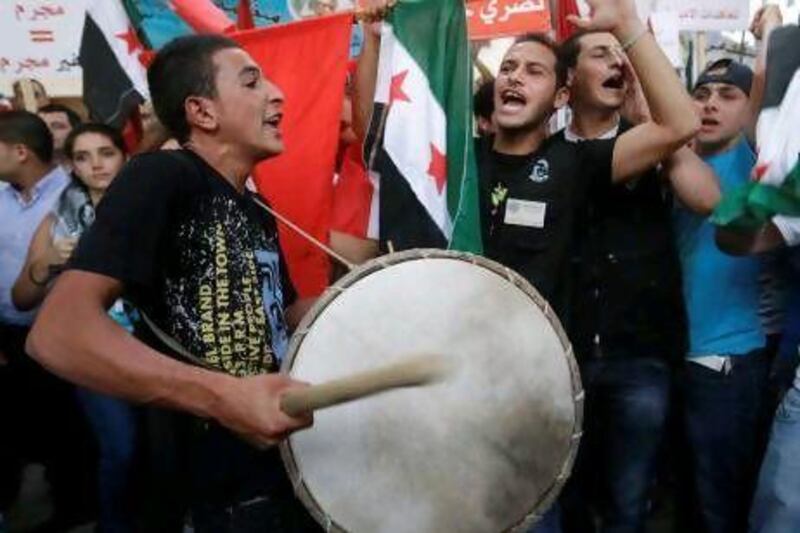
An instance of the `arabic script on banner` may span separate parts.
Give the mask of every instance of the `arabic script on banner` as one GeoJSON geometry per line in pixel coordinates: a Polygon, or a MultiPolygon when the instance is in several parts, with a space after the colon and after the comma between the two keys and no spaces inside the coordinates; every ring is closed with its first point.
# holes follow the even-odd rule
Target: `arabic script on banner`
{"type": "Polygon", "coordinates": [[[85,3],[81,0],[63,0],[57,1],[35,0],[0,1],[0,34],[5,42],[14,44],[0,49],[0,77],[14,79],[25,77],[56,79],[70,79],[79,78],[81,74],[77,56],[84,19],[85,3]]]}
{"type": "Polygon", "coordinates": [[[637,10],[641,18],[648,18],[651,13],[672,12],[677,14],[678,29],[685,31],[723,31],[746,30],[749,24],[749,0],[636,0],[637,10]]]}
{"type": "Polygon", "coordinates": [[[466,3],[466,11],[470,38],[476,40],[523,34],[531,32],[548,31],[551,27],[551,19],[547,0],[471,0],[466,3]]]}

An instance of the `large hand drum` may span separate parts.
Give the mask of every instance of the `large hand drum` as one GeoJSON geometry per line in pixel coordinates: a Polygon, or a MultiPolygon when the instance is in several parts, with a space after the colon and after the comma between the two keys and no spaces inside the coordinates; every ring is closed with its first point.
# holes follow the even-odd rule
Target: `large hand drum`
{"type": "Polygon", "coordinates": [[[298,495],[321,525],[332,532],[489,533],[527,528],[552,502],[569,473],[577,449],[582,413],[582,391],[570,346],[554,314],[534,289],[518,275],[493,262],[467,254],[432,250],[418,250],[385,256],[356,269],[329,289],[308,315],[293,338],[284,368],[292,377],[312,383],[324,382],[424,354],[444,356],[452,370],[442,382],[427,386],[396,390],[316,412],[314,428],[294,434],[282,446],[282,455],[298,495]]]}

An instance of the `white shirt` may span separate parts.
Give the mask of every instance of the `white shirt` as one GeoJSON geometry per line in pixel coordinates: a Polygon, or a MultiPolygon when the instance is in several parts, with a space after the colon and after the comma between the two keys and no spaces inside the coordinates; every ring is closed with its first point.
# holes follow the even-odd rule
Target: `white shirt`
{"type": "Polygon", "coordinates": [[[793,246],[800,243],[800,217],[791,217],[780,215],[776,215],[772,220],[772,222],[782,236],[787,246],[793,246]]]}
{"type": "MultiPolygon", "coordinates": [[[[564,130],[564,136],[566,141],[574,143],[587,140],[585,138],[580,136],[573,131],[573,123],[571,122],[564,130]]],[[[606,140],[615,138],[619,132],[619,121],[617,124],[607,131],[593,139],[600,140],[606,140]]]]}

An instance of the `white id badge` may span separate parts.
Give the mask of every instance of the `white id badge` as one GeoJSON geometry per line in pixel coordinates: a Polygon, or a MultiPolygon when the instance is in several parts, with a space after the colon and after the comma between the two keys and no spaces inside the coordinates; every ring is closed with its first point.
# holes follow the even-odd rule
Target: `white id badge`
{"type": "Polygon", "coordinates": [[[506,224],[540,228],[544,228],[547,203],[522,200],[511,198],[507,200],[504,221],[506,224]]]}

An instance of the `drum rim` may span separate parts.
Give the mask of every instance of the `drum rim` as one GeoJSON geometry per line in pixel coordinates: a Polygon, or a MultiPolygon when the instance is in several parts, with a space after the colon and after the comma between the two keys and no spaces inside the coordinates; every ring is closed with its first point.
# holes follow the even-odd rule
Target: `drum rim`
{"type": "MultiPolygon", "coordinates": [[[[560,473],[529,512],[518,522],[505,531],[524,532],[540,519],[542,514],[551,507],[569,477],[575,461],[582,433],[584,396],[579,370],[572,346],[555,312],[531,283],[511,269],[493,260],[467,252],[437,249],[411,249],[374,258],[356,267],[327,288],[303,318],[292,336],[280,372],[288,375],[301,346],[312,325],[332,302],[349,287],[362,278],[376,271],[405,262],[422,259],[451,259],[465,261],[490,270],[509,281],[528,295],[537,305],[550,323],[561,344],[568,363],[575,414],[570,445],[561,462],[560,473]]],[[[311,492],[300,474],[292,447],[291,437],[282,441],[279,446],[283,463],[296,495],[316,521],[328,532],[349,533],[327,514],[311,492]]]]}

